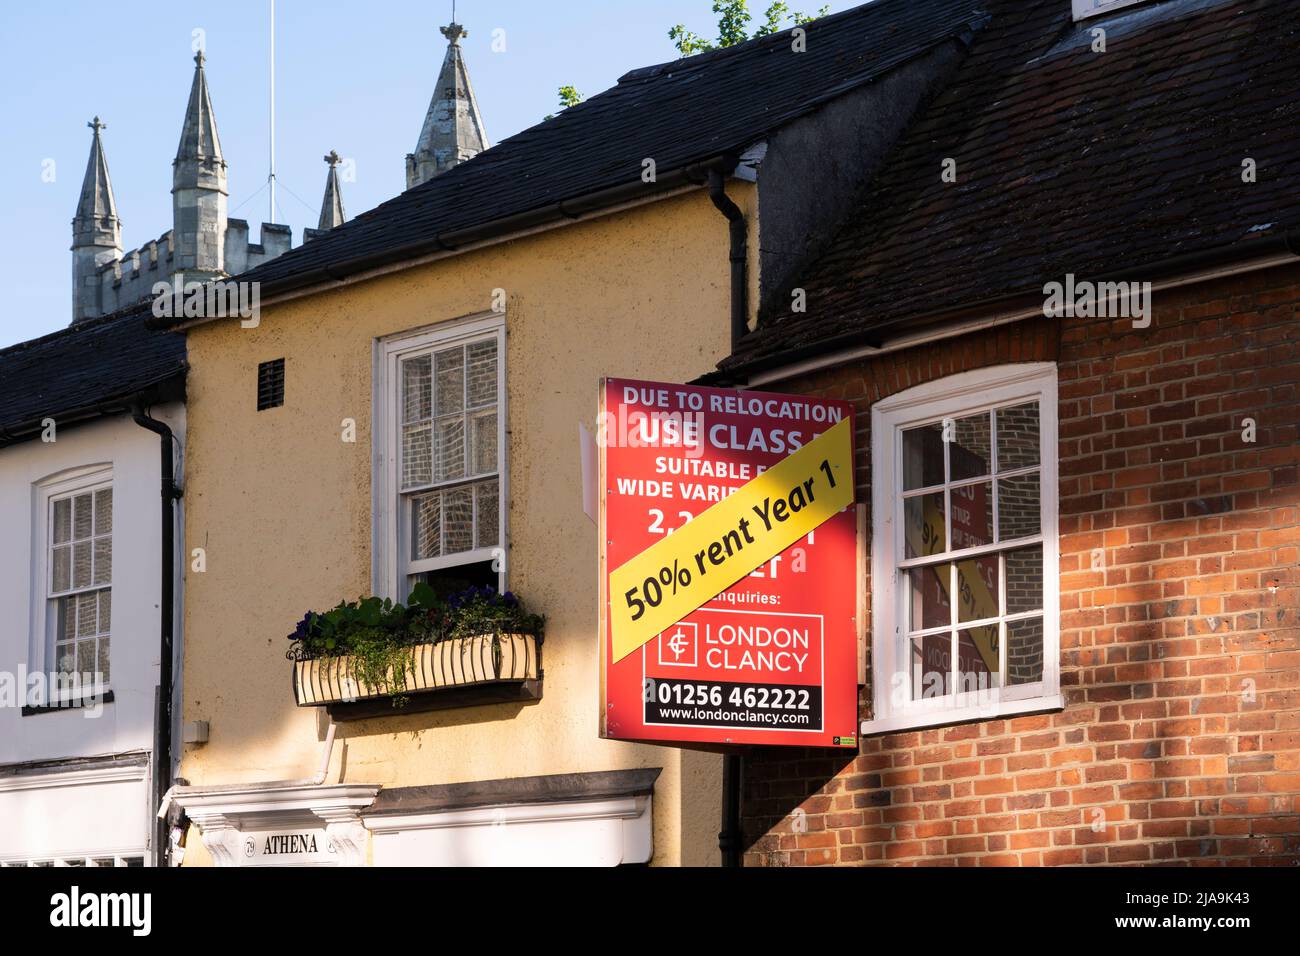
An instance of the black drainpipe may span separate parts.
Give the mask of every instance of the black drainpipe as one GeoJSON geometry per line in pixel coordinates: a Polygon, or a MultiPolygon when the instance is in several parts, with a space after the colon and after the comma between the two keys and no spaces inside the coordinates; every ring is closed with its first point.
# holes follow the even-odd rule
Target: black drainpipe
{"type": "MultiPolygon", "coordinates": [[[[182,494],[175,486],[173,433],[168,425],[151,417],[146,413],[142,402],[136,401],[133,410],[133,421],[140,426],[160,436],[161,494],[161,603],[159,692],[156,703],[154,808],[159,807],[171,784],[174,619],[175,535],[174,505],[182,494]]],[[[167,821],[154,818],[155,865],[166,866],[169,837],[167,821]]]]}
{"type": "Polygon", "coordinates": [[[743,831],[741,815],[742,806],[741,787],[743,772],[743,757],[739,754],[729,753],[724,756],[722,787],[722,828],[718,836],[722,868],[743,868],[743,831]]]}
{"type": "Polygon", "coordinates": [[[729,219],[731,278],[731,344],[734,349],[748,330],[747,222],[742,211],[726,193],[725,176],[721,170],[714,168],[709,171],[709,194],[713,204],[729,219]]]}
{"type": "MultiPolygon", "coordinates": [[[[747,223],[743,213],[726,192],[725,175],[719,168],[709,170],[708,184],[710,199],[729,221],[731,278],[730,324],[732,349],[736,347],[748,330],[748,280],[747,223]]],[[[733,868],[743,867],[743,832],[741,818],[743,763],[740,754],[726,754],[724,758],[722,788],[721,827],[718,838],[722,867],[733,868]]]]}

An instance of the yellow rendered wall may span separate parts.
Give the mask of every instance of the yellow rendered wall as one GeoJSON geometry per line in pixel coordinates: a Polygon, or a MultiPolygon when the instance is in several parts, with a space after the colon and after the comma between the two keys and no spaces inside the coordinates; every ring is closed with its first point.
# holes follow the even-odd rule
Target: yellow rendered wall
{"type": "MultiPolygon", "coordinates": [[[[710,369],[729,350],[728,224],[701,191],[262,309],[261,326],[246,330],[233,320],[197,327],[189,332],[186,547],[205,549],[206,571],[185,571],[184,716],[210,721],[210,742],[185,748],[180,774],[196,786],[305,777],[314,773],[322,751],[316,710],[294,707],[285,637],[304,613],[371,592],[371,401],[373,346],[376,338],[490,310],[493,289],[506,289],[509,480],[510,587],[547,618],[542,701],[377,719],[340,725],[328,780],[398,787],[560,773],[662,766],[655,796],[656,864],[717,864],[721,757],[598,739],[597,530],[583,513],[578,424],[593,428],[602,375],[685,382],[710,369]],[[280,409],[256,412],[256,365],[286,358],[286,401],[280,409]],[[340,441],[342,420],[356,419],[356,444],[340,441]]],[[[749,214],[755,200],[752,186],[733,183],[729,191],[749,214]]],[[[193,861],[206,857],[193,833],[193,861]]]]}

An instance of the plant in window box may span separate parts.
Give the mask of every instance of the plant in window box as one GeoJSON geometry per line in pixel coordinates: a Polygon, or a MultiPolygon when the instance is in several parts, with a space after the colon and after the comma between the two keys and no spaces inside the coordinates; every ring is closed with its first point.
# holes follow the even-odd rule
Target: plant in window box
{"type": "Polygon", "coordinates": [[[415,587],[405,606],[373,597],[341,604],[325,613],[308,612],[289,637],[293,644],[287,656],[294,661],[294,691],[299,706],[316,706],[391,697],[395,707],[404,705],[413,694],[474,685],[535,680],[539,674],[537,647],[540,643],[544,618],[527,612],[512,594],[497,595],[490,589],[471,589],[443,602],[426,583],[415,587]]]}
{"type": "Polygon", "coordinates": [[[448,603],[448,641],[455,649],[452,664],[464,676],[499,674],[525,674],[529,680],[536,677],[537,656],[536,647],[544,626],[544,617],[526,611],[517,597],[511,591],[500,595],[491,587],[469,589],[450,596],[448,603]]]}

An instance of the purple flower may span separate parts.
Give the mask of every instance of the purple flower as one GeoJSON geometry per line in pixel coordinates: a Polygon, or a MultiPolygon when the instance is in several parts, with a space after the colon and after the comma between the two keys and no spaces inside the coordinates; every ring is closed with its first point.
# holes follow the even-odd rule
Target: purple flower
{"type": "Polygon", "coordinates": [[[311,633],[314,628],[314,620],[316,616],[315,612],[308,612],[304,617],[297,625],[294,632],[287,637],[291,640],[296,641],[305,640],[311,633]]]}

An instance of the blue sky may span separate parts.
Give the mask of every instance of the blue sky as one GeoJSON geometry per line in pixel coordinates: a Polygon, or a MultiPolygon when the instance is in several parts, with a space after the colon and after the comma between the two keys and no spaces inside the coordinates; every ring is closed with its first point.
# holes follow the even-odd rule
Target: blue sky
{"type": "MultiPolygon", "coordinates": [[[[254,237],[268,214],[268,0],[231,0],[222,4],[155,0],[125,5],[69,0],[56,3],[5,3],[0,13],[0,280],[6,302],[0,321],[0,347],[63,328],[71,317],[71,226],[91,139],[85,123],[98,114],[106,124],[105,147],[127,250],[157,238],[171,226],[171,168],[192,75],[194,30],[204,30],[209,83],[229,173],[230,215],[250,221],[254,237]]],[[[415,4],[385,0],[277,0],[277,221],[290,224],[298,245],[304,226],[316,223],[326,170],[322,158],[331,148],[355,162],[355,181],[343,184],[349,217],[372,207],[404,189],[404,158],[414,147],[446,45],[437,28],[450,20],[451,1],[415,4]]],[[[462,43],[489,136],[495,143],[556,111],[556,89],[567,82],[589,95],[612,85],[629,69],[676,57],[666,31],[678,21],[709,37],[716,33],[709,0],[564,0],[458,0],[457,17],[471,33],[462,43]],[[504,30],[505,52],[492,52],[493,30],[504,30]]]]}

